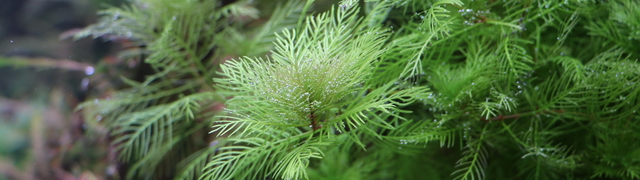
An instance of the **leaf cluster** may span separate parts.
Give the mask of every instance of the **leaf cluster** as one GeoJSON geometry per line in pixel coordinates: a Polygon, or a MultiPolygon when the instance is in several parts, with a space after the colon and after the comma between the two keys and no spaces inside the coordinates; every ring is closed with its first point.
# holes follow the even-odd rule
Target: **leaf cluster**
{"type": "Polygon", "coordinates": [[[252,58],[242,58],[227,63],[221,66],[223,78],[215,79],[219,83],[220,91],[233,97],[226,103],[230,116],[223,116],[217,121],[213,131],[241,139],[229,139],[232,146],[221,148],[223,152],[214,156],[207,166],[211,168],[204,175],[205,179],[256,178],[273,177],[287,179],[309,178],[305,172],[311,158],[323,158],[323,150],[336,143],[336,139],[345,136],[354,143],[362,147],[366,146],[360,139],[364,136],[379,136],[378,129],[394,128],[385,118],[392,117],[403,119],[396,114],[401,111],[399,107],[415,101],[415,97],[427,93],[425,88],[400,89],[390,82],[380,86],[374,86],[379,79],[372,78],[372,70],[382,52],[382,45],[386,39],[386,32],[378,29],[363,26],[362,20],[355,15],[359,8],[344,6],[316,16],[308,17],[300,30],[285,30],[280,34],[270,59],[252,58]],[[246,144],[247,147],[238,153],[237,143],[246,144]],[[256,168],[249,171],[237,171],[237,169],[256,168]],[[256,152],[264,152],[269,154],[255,156],[256,152]]]}
{"type": "Polygon", "coordinates": [[[254,35],[242,44],[228,44],[227,38],[241,33],[239,27],[244,27],[247,23],[242,17],[253,19],[259,18],[258,10],[247,1],[240,1],[225,5],[220,1],[198,1],[194,0],[166,1],[157,1],[137,0],[121,7],[111,7],[100,12],[103,18],[97,23],[76,34],[77,39],[88,36],[119,42],[130,42],[140,50],[120,57],[132,61],[147,64],[153,69],[141,82],[124,76],[119,78],[126,87],[100,99],[91,100],[80,105],[78,109],[82,111],[91,134],[110,138],[121,162],[130,165],[126,175],[126,179],[155,179],[172,178],[176,176],[196,178],[201,169],[187,162],[207,147],[212,138],[206,135],[213,123],[208,120],[215,115],[216,101],[223,98],[212,90],[213,79],[216,70],[226,55],[235,51],[245,53],[250,48],[255,55],[262,55],[267,51],[251,48],[274,36],[274,31],[290,26],[287,19],[298,18],[299,3],[286,3],[287,11],[279,11],[271,16],[266,26],[248,34],[254,35]],[[234,46],[242,46],[247,48],[238,48],[234,46]]]}
{"type": "MultiPolygon", "coordinates": [[[[135,88],[119,93],[116,99],[85,103],[88,117],[103,116],[124,158],[141,163],[152,163],[152,153],[164,154],[194,127],[212,126],[210,133],[219,137],[210,147],[191,152],[179,165],[183,168],[177,179],[321,179],[326,176],[349,179],[591,179],[603,178],[640,179],[637,138],[640,103],[640,68],[637,51],[640,3],[630,0],[603,1],[587,0],[534,0],[512,1],[474,0],[387,0],[382,1],[343,1],[328,11],[307,15],[314,1],[304,4],[291,1],[275,11],[271,21],[255,31],[241,31],[231,20],[234,13],[252,12],[235,6],[201,6],[200,2],[184,1],[186,9],[174,9],[182,6],[143,6],[151,9],[145,13],[175,12],[156,16],[163,18],[141,21],[145,15],[140,7],[125,9],[124,17],[101,25],[118,35],[129,35],[147,43],[151,53],[146,61],[155,66],[158,73],[141,83],[127,81],[135,88]],[[207,52],[219,46],[220,52],[240,56],[217,67],[206,61],[207,52]],[[202,112],[206,100],[225,101],[225,114],[214,116],[202,112]],[[204,119],[198,126],[182,125],[204,119]],[[221,35],[229,36],[232,41],[221,41],[221,35]],[[262,53],[274,49],[266,56],[262,53]]],[[[100,36],[100,24],[92,29],[100,36]]],[[[106,12],[113,16],[120,11],[106,12]]]]}

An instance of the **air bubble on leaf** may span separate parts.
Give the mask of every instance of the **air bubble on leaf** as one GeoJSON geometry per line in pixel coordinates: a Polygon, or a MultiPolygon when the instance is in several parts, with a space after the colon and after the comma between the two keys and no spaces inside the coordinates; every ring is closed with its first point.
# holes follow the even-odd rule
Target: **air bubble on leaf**
{"type": "Polygon", "coordinates": [[[404,144],[402,145],[407,144],[407,140],[400,140],[400,144],[404,144]]]}
{"type": "Polygon", "coordinates": [[[213,141],[209,143],[209,147],[213,147],[218,144],[219,144],[219,141],[215,140],[217,141],[213,141]]]}

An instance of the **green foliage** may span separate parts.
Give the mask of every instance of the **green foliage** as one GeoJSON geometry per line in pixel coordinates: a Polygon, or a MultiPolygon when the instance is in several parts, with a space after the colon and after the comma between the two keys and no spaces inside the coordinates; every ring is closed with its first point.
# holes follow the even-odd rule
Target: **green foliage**
{"type": "Polygon", "coordinates": [[[374,28],[363,28],[356,16],[357,8],[335,8],[328,12],[308,19],[300,31],[292,30],[283,31],[276,43],[275,51],[269,60],[244,58],[224,64],[221,69],[225,78],[216,79],[222,91],[226,92],[234,98],[227,101],[227,107],[232,116],[222,116],[227,120],[218,120],[213,131],[241,139],[229,139],[234,145],[240,143],[248,145],[244,151],[238,153],[237,146],[223,147],[220,154],[214,156],[207,166],[210,170],[204,174],[205,179],[227,179],[231,178],[252,179],[270,176],[286,179],[308,178],[305,170],[311,158],[323,158],[323,149],[335,143],[338,136],[348,136],[350,140],[363,147],[365,146],[360,139],[363,135],[378,136],[377,129],[394,128],[384,119],[390,116],[400,117],[393,111],[402,111],[397,107],[411,103],[418,96],[426,92],[424,88],[399,89],[391,82],[379,87],[372,86],[371,69],[382,52],[381,46],[385,39],[385,32],[374,28]],[[256,171],[236,171],[257,166],[256,171]]]}
{"type": "MultiPolygon", "coordinates": [[[[155,71],[141,83],[123,76],[121,80],[130,87],[116,92],[107,98],[88,101],[79,106],[93,131],[97,133],[100,127],[107,128],[122,161],[131,164],[126,179],[150,178],[172,178],[177,171],[187,171],[180,173],[186,177],[198,177],[192,171],[200,169],[175,167],[178,162],[190,159],[191,155],[208,146],[205,134],[213,123],[207,120],[215,115],[210,111],[215,99],[220,99],[219,95],[211,91],[212,82],[219,60],[223,54],[213,52],[227,52],[240,49],[225,45],[229,34],[238,33],[232,28],[243,24],[231,18],[247,16],[257,18],[257,11],[245,2],[238,2],[223,6],[218,1],[149,1],[139,0],[120,8],[111,8],[100,12],[105,17],[98,23],[77,34],[77,38],[91,35],[111,39],[129,39],[134,41],[136,45],[147,46],[139,55],[146,56],[144,62],[150,64],[155,71]]],[[[292,12],[285,13],[279,12],[272,19],[271,25],[259,31],[252,41],[259,42],[272,35],[274,31],[282,28],[281,22],[290,16],[292,12]]],[[[289,3],[285,7],[294,9],[296,3],[289,3]]],[[[265,52],[254,52],[258,54],[265,52]]]]}
{"type": "Polygon", "coordinates": [[[145,2],[149,5],[104,11],[110,17],[85,32],[96,35],[113,34],[132,38],[148,46],[148,61],[158,72],[140,83],[124,79],[133,88],[115,93],[110,99],[84,103],[81,107],[89,119],[100,116],[112,135],[123,161],[134,164],[129,177],[148,177],[163,164],[177,165],[175,179],[463,179],[586,179],[591,178],[640,179],[638,151],[640,96],[640,65],[637,61],[640,3],[630,0],[605,1],[573,0],[556,1],[544,0],[504,1],[482,0],[389,0],[385,1],[343,1],[326,12],[307,15],[314,3],[291,1],[276,8],[268,22],[256,29],[245,30],[246,24],[234,21],[234,17],[256,15],[242,1],[222,7],[214,1],[179,1],[184,4],[145,2]],[[207,131],[219,137],[209,145],[181,146],[193,140],[186,137],[201,131],[207,131]],[[225,101],[225,114],[215,116],[205,109],[213,101],[225,101]],[[243,56],[217,66],[214,60],[225,56],[243,56]],[[157,157],[175,156],[182,162],[171,164],[157,157]],[[206,59],[213,48],[214,58],[206,59]]]}

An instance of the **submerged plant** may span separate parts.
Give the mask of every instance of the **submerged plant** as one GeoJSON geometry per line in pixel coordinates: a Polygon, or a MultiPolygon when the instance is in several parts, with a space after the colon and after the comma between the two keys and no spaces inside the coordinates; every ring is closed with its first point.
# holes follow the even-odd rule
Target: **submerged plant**
{"type": "Polygon", "coordinates": [[[294,30],[284,31],[276,43],[275,50],[269,60],[245,58],[229,62],[222,66],[222,73],[226,78],[215,79],[220,83],[221,91],[228,91],[234,97],[226,102],[231,116],[223,116],[224,120],[217,120],[213,131],[233,136],[228,140],[231,145],[222,147],[217,155],[213,157],[206,167],[205,179],[229,178],[254,179],[270,176],[288,179],[308,178],[304,172],[312,158],[323,158],[323,150],[340,143],[344,146],[354,143],[364,148],[365,144],[360,139],[369,136],[373,137],[378,136],[381,130],[394,128],[394,124],[404,119],[398,114],[403,111],[398,107],[412,103],[418,97],[427,93],[425,88],[414,88],[400,89],[392,81],[380,86],[373,86],[374,82],[380,80],[372,78],[372,70],[382,52],[382,45],[386,39],[386,33],[378,28],[363,26],[355,15],[357,8],[338,8],[308,19],[299,31],[294,30]],[[341,136],[347,136],[349,141],[341,142],[341,136]],[[256,168],[255,171],[239,171],[247,168],[256,168]]]}
{"type": "Polygon", "coordinates": [[[637,50],[633,45],[638,39],[640,4],[630,0],[606,1],[571,0],[559,1],[544,0],[510,1],[478,0],[471,1],[449,0],[344,1],[325,12],[307,14],[315,1],[303,4],[290,1],[275,9],[270,19],[256,30],[244,30],[250,26],[237,19],[257,14],[245,0],[229,4],[215,1],[141,1],[125,9],[109,9],[105,14],[116,17],[104,21],[84,32],[96,35],[113,34],[127,37],[146,45],[147,61],[156,71],[141,83],[123,78],[132,88],[119,91],[108,99],[86,102],[81,107],[89,123],[106,125],[123,161],[131,164],[127,178],[225,179],[531,179],[640,178],[638,126],[640,103],[640,67],[637,50]],[[214,115],[211,108],[216,101],[225,103],[225,113],[214,115]],[[222,63],[228,56],[239,57],[222,63]],[[202,132],[209,132],[213,137],[206,137],[202,132]]]}

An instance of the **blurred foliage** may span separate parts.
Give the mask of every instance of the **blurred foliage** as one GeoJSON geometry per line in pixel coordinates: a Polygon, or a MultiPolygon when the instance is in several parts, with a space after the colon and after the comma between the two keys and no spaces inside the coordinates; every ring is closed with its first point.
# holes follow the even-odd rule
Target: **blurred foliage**
{"type": "Polygon", "coordinates": [[[18,179],[22,180],[49,179],[118,179],[117,171],[118,165],[114,163],[111,148],[106,138],[98,139],[88,139],[85,135],[86,125],[74,109],[80,101],[84,101],[89,91],[87,75],[93,74],[97,62],[109,54],[110,45],[102,40],[86,40],[74,42],[60,39],[59,35],[81,28],[95,20],[95,10],[106,3],[118,6],[121,0],[95,1],[78,1],[74,0],[52,1],[22,1],[6,0],[0,2],[0,56],[0,138],[0,179],[18,179]]]}

